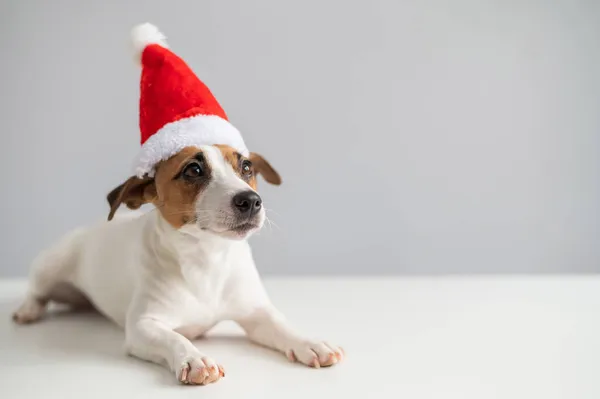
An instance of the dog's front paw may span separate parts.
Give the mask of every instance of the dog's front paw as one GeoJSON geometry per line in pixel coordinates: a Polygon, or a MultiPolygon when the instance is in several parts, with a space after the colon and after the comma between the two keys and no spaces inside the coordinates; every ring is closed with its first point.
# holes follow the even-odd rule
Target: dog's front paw
{"type": "Polygon", "coordinates": [[[331,366],[342,361],[345,355],[344,351],[341,347],[333,345],[323,341],[302,341],[293,345],[285,352],[288,359],[293,362],[298,361],[308,366],[316,368],[331,366]]]}
{"type": "Polygon", "coordinates": [[[189,356],[191,357],[184,358],[176,370],[176,376],[179,382],[186,384],[200,385],[204,385],[216,382],[226,375],[225,374],[223,367],[210,358],[205,356],[189,356]]]}

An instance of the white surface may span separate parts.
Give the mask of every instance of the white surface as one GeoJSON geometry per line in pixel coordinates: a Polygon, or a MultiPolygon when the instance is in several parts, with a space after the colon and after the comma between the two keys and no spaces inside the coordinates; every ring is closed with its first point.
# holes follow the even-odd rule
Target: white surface
{"type": "Polygon", "coordinates": [[[442,278],[268,279],[266,285],[274,300],[300,328],[344,345],[348,355],[346,362],[333,368],[316,370],[289,363],[284,356],[250,344],[240,337],[237,327],[227,324],[220,326],[197,345],[226,367],[226,377],[217,384],[205,387],[178,386],[166,369],[126,357],[121,351],[124,333],[99,316],[64,314],[49,317],[34,326],[15,326],[10,321],[10,313],[20,300],[24,287],[21,282],[0,282],[0,398],[124,397],[145,399],[197,397],[224,398],[377,398],[544,399],[563,398],[576,399],[600,397],[600,277],[552,277],[520,278],[498,277],[464,278],[442,278]]]}

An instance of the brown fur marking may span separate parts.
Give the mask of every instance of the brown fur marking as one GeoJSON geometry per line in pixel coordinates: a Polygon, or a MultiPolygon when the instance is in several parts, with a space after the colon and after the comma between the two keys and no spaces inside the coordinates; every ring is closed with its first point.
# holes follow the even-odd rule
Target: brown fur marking
{"type": "Polygon", "coordinates": [[[279,185],[282,183],[282,179],[278,173],[263,156],[257,153],[251,152],[248,158],[243,157],[234,149],[226,145],[215,145],[215,147],[219,148],[225,160],[232,165],[233,168],[236,173],[243,178],[241,175],[241,160],[248,159],[252,164],[252,175],[250,179],[245,179],[252,188],[256,190],[257,185],[256,176],[260,173],[266,181],[274,185],[279,185]]]}
{"type": "Polygon", "coordinates": [[[241,179],[246,181],[255,191],[257,187],[256,176],[256,172],[253,166],[251,168],[251,173],[248,175],[244,175],[242,169],[242,161],[248,159],[244,157],[232,147],[225,145],[215,145],[221,152],[223,156],[225,161],[231,165],[234,171],[241,179]]]}
{"type": "Polygon", "coordinates": [[[158,196],[153,203],[160,211],[162,215],[173,227],[178,228],[188,223],[195,222],[196,216],[195,204],[196,200],[209,181],[211,172],[210,165],[206,162],[202,163],[204,173],[203,177],[194,182],[183,180],[185,179],[175,178],[186,166],[194,160],[196,155],[202,151],[198,148],[194,147],[187,147],[171,158],[158,164],[156,170],[155,182],[158,196]]]}
{"type": "Polygon", "coordinates": [[[196,181],[190,181],[176,177],[189,163],[194,162],[197,154],[202,152],[198,147],[186,147],[177,154],[165,161],[160,162],[156,168],[155,178],[140,179],[134,176],[110,192],[107,198],[111,206],[110,221],[121,203],[125,203],[130,209],[136,209],[145,203],[153,203],[158,209],[166,220],[175,228],[179,228],[188,223],[195,222],[196,215],[195,204],[197,197],[206,186],[210,178],[210,164],[202,163],[204,176],[196,181]]]}

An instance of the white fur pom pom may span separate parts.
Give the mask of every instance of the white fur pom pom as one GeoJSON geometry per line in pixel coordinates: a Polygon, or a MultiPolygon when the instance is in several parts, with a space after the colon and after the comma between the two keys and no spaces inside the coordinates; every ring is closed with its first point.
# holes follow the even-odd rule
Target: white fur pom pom
{"type": "Polygon", "coordinates": [[[139,63],[141,60],[141,55],[147,45],[153,44],[157,44],[163,47],[167,48],[166,38],[164,34],[159,31],[157,27],[149,23],[144,23],[134,27],[131,32],[131,39],[134,51],[135,60],[139,63]]]}

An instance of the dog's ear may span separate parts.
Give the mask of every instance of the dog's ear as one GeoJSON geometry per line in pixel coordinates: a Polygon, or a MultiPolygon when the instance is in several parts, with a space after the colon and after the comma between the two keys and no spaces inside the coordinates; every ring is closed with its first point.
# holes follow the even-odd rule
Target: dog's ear
{"type": "Polygon", "coordinates": [[[133,176],[111,191],[106,197],[110,207],[110,212],[108,216],[109,222],[113,218],[115,213],[119,207],[121,203],[125,203],[128,208],[133,209],[139,209],[143,204],[151,202],[155,199],[157,195],[155,183],[153,178],[140,178],[133,176]]]}
{"type": "Polygon", "coordinates": [[[266,181],[274,185],[279,185],[282,183],[282,179],[276,170],[271,166],[269,162],[260,155],[256,153],[252,152],[249,156],[249,160],[252,162],[254,169],[257,174],[261,174],[266,181]]]}

